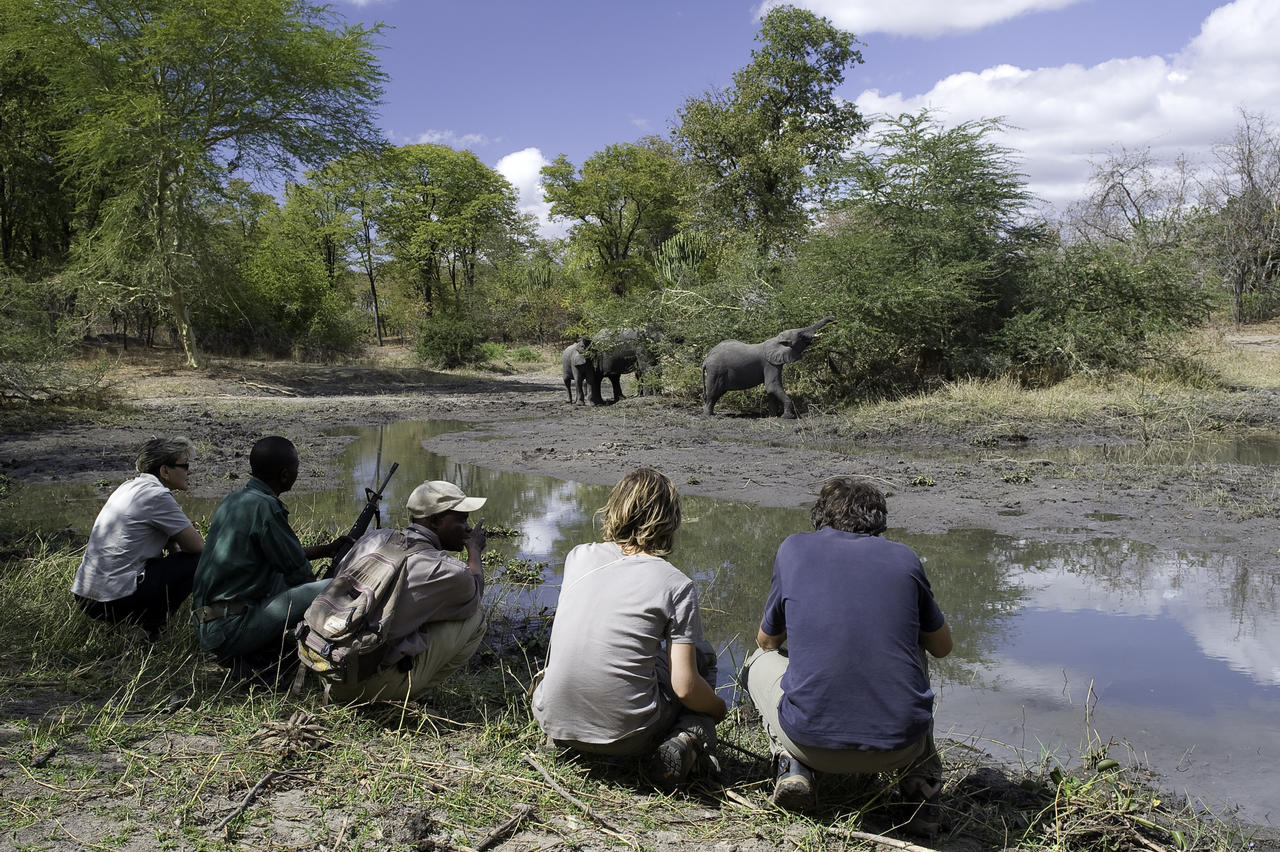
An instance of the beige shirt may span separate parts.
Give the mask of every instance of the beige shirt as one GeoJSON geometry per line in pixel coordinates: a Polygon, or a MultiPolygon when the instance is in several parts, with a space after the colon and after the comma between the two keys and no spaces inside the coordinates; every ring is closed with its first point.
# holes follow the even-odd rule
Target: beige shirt
{"type": "MultiPolygon", "coordinates": [[[[471,573],[465,562],[442,550],[439,539],[433,531],[412,523],[404,532],[410,547],[422,548],[408,557],[405,578],[406,587],[388,630],[390,650],[383,664],[392,665],[404,656],[414,656],[425,650],[427,645],[422,629],[428,624],[441,621],[464,620],[474,614],[480,605],[484,584],[483,576],[471,573]]],[[[395,529],[383,529],[364,535],[352,548],[343,563],[359,558],[378,548],[395,533],[395,529]]]]}

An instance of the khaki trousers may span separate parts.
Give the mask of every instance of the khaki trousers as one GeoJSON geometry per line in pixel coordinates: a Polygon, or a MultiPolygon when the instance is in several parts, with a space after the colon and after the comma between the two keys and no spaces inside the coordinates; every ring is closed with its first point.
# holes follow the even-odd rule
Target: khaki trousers
{"type": "Polygon", "coordinates": [[[870,773],[907,769],[899,784],[905,795],[939,790],[942,776],[942,763],[933,739],[933,725],[914,743],[900,749],[889,751],[877,751],[857,749],[835,749],[801,745],[791,740],[780,725],[778,707],[784,695],[781,680],[789,663],[788,657],[778,651],[764,651],[758,648],[746,662],[746,680],[748,692],[761,715],[764,726],[776,751],[782,749],[812,769],[835,774],[870,773]]]}
{"type": "Polygon", "coordinates": [[[475,652],[483,639],[487,626],[484,610],[478,607],[476,613],[464,620],[434,622],[421,629],[427,640],[427,649],[414,657],[412,666],[407,672],[394,665],[379,671],[365,680],[353,685],[334,684],[330,687],[329,695],[332,700],[344,703],[371,701],[402,702],[408,700],[416,700],[425,692],[443,681],[467,662],[475,652]]]}

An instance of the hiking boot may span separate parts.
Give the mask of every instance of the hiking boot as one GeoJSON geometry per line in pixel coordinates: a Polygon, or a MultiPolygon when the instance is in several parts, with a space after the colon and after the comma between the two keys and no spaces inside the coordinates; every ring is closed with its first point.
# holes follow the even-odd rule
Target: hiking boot
{"type": "Polygon", "coordinates": [[[664,740],[649,760],[648,777],[652,782],[661,787],[673,787],[689,777],[698,761],[700,746],[697,736],[688,731],[681,731],[664,740]]]}
{"type": "Polygon", "coordinates": [[[900,786],[900,792],[903,796],[904,812],[910,815],[902,827],[904,832],[925,839],[932,839],[937,837],[941,829],[941,808],[939,804],[942,785],[940,780],[930,780],[915,778],[907,778],[900,786]]]}
{"type": "Polygon", "coordinates": [[[795,811],[804,811],[813,807],[815,800],[813,770],[783,750],[777,757],[777,772],[774,792],[772,798],[773,802],[784,809],[795,811]]]}
{"type": "Polygon", "coordinates": [[[941,810],[936,798],[914,803],[914,810],[910,818],[903,826],[903,831],[911,835],[924,839],[935,839],[941,831],[941,810]]]}

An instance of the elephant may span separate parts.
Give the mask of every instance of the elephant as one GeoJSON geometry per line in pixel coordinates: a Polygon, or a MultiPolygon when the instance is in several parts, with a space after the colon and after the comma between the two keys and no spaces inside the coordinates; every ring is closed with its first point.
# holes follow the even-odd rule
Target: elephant
{"type": "Polygon", "coordinates": [[[827,316],[808,327],[786,330],[760,343],[749,344],[734,340],[725,340],[715,345],[703,360],[704,396],[704,413],[712,417],[716,403],[727,391],[748,389],[763,383],[766,389],[770,413],[776,417],[795,418],[794,405],[783,389],[782,368],[784,364],[798,360],[813,341],[823,327],[836,321],[834,316],[827,316]]]}
{"type": "Polygon", "coordinates": [[[619,378],[626,373],[635,373],[640,387],[640,395],[644,393],[643,378],[645,373],[652,370],[657,362],[654,346],[656,335],[651,329],[639,328],[604,329],[589,338],[584,337],[563,351],[562,358],[562,371],[570,402],[574,402],[573,385],[577,383],[577,403],[584,404],[582,382],[588,382],[591,387],[590,401],[594,405],[605,405],[601,392],[602,381],[607,377],[612,384],[613,402],[624,398],[619,378]]]}
{"type": "MultiPolygon", "coordinates": [[[[576,386],[578,404],[585,404],[584,393],[584,385],[593,381],[595,373],[592,356],[589,354],[590,338],[583,336],[562,351],[562,366],[563,380],[568,393],[568,402],[574,403],[574,390],[576,386]]],[[[598,396],[598,380],[593,385],[598,396]]]]}

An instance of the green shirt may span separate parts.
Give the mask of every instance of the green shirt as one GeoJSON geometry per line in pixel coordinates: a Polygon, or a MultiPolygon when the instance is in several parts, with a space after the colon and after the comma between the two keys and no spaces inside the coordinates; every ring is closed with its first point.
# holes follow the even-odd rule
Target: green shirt
{"type": "Polygon", "coordinates": [[[288,588],[316,580],[299,539],[288,523],[288,510],[269,486],[257,477],[251,477],[244,488],[228,495],[215,511],[195,575],[192,600],[194,610],[216,602],[238,600],[261,600],[279,589],[280,578],[288,588]]]}

